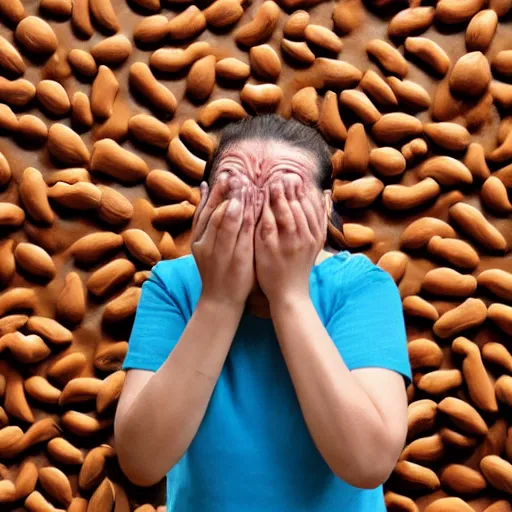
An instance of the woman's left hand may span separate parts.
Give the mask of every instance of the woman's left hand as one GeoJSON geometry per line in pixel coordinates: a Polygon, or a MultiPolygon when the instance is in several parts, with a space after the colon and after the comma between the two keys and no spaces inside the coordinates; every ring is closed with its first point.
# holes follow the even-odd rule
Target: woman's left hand
{"type": "Polygon", "coordinates": [[[309,277],[316,258],[325,243],[327,225],[325,211],[320,194],[314,189],[306,191],[302,182],[298,185],[285,177],[266,188],[263,209],[255,233],[255,262],[257,279],[262,290],[271,304],[286,300],[301,298],[309,298],[309,277]]]}

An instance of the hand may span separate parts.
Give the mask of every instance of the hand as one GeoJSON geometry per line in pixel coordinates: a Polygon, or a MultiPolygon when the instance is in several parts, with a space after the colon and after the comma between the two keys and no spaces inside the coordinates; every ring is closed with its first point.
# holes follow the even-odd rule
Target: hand
{"type": "Polygon", "coordinates": [[[239,180],[220,175],[209,194],[207,183],[201,183],[201,200],[194,219],[191,248],[202,279],[202,299],[243,307],[255,282],[254,259],[254,233],[255,227],[254,204],[246,188],[239,180]]]}
{"type": "Polygon", "coordinates": [[[309,298],[309,277],[316,258],[325,243],[326,231],[326,214],[321,199],[316,190],[305,191],[302,182],[296,185],[286,177],[274,183],[266,190],[262,213],[256,229],[255,238],[255,255],[257,279],[270,304],[293,298],[309,298]]]}

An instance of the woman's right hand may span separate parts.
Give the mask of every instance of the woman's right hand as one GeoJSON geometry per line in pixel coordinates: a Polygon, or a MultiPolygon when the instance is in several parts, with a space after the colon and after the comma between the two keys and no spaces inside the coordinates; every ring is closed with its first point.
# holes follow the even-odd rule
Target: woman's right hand
{"type": "Polygon", "coordinates": [[[206,183],[201,183],[201,200],[193,223],[191,248],[202,279],[201,299],[243,308],[255,282],[254,257],[254,240],[255,218],[254,205],[247,190],[238,179],[220,174],[210,192],[206,183]]]}

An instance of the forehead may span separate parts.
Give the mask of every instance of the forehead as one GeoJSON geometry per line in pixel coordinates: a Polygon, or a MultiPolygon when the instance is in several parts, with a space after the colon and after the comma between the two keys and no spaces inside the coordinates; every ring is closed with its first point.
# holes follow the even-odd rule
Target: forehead
{"type": "Polygon", "coordinates": [[[315,156],[310,152],[294,146],[284,141],[257,139],[249,139],[234,143],[219,156],[218,168],[227,165],[236,167],[239,166],[246,168],[258,168],[260,172],[270,171],[288,166],[296,172],[313,173],[316,171],[317,163],[315,156]]]}

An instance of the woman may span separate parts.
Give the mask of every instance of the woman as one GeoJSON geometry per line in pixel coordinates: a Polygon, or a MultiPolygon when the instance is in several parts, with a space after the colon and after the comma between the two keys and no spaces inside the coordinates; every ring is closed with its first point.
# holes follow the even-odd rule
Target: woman
{"type": "Polygon", "coordinates": [[[167,512],[358,511],[385,511],[382,483],[388,478],[403,448],[407,427],[406,385],[411,379],[400,294],[390,276],[363,255],[351,255],[346,251],[333,255],[323,250],[331,206],[330,193],[321,190],[331,177],[330,156],[327,145],[314,129],[273,114],[245,119],[225,129],[205,175],[209,185],[201,183],[201,199],[192,227],[192,255],[158,263],[144,284],[124,365],[128,373],[117,409],[115,425],[116,447],[121,468],[134,483],[145,487],[156,483],[167,474],[167,512]]]}

